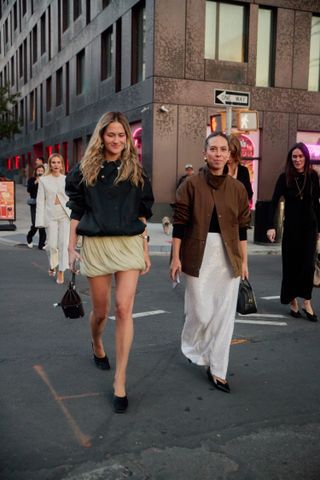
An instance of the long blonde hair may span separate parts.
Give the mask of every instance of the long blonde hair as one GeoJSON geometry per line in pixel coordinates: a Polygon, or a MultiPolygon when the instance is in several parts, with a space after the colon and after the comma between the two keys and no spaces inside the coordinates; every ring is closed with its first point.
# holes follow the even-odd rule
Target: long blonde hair
{"type": "Polygon", "coordinates": [[[80,168],[82,172],[84,180],[88,186],[93,186],[97,179],[102,164],[105,160],[104,155],[104,148],[103,135],[106,128],[113,122],[119,122],[124,128],[126,136],[126,143],[120,157],[121,165],[115,183],[116,184],[122,181],[128,180],[137,187],[140,182],[143,186],[142,168],[139,162],[136,150],[133,141],[130,126],[126,117],[120,112],[106,112],[99,120],[92,135],[83,157],[80,163],[80,168]]]}
{"type": "Polygon", "coordinates": [[[242,164],[241,163],[241,144],[239,138],[234,134],[232,134],[229,138],[229,145],[231,157],[233,158],[236,165],[242,164]]]}
{"type": "Polygon", "coordinates": [[[50,175],[52,174],[52,170],[51,165],[53,158],[54,158],[58,157],[61,161],[61,168],[60,173],[64,175],[65,173],[65,164],[64,159],[62,155],[58,153],[54,153],[50,155],[48,159],[48,167],[46,170],[44,166],[45,171],[44,175],[50,175]]]}

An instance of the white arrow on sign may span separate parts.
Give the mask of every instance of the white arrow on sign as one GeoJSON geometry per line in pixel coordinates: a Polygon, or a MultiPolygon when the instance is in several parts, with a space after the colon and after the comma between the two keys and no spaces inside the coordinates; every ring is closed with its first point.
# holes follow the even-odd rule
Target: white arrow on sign
{"type": "Polygon", "coordinates": [[[224,91],[217,95],[217,98],[224,104],[226,104],[226,102],[230,103],[234,103],[246,105],[248,104],[248,96],[232,94],[230,94],[225,91],[224,91]]]}

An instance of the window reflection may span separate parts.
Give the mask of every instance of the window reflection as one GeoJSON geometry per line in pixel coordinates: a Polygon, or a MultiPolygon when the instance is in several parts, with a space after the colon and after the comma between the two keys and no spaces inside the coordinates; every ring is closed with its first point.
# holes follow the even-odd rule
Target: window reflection
{"type": "Polygon", "coordinates": [[[309,71],[309,75],[308,90],[315,91],[320,91],[320,16],[312,16],[311,30],[310,51],[309,71]]]}
{"type": "Polygon", "coordinates": [[[238,62],[245,62],[246,11],[244,6],[220,2],[210,1],[206,1],[206,14],[205,37],[205,58],[209,59],[224,60],[238,62]]]}
{"type": "Polygon", "coordinates": [[[272,31],[273,27],[273,12],[269,9],[259,8],[258,21],[257,55],[256,66],[256,86],[271,86],[272,57],[273,47],[272,43],[273,39],[272,31]]]}

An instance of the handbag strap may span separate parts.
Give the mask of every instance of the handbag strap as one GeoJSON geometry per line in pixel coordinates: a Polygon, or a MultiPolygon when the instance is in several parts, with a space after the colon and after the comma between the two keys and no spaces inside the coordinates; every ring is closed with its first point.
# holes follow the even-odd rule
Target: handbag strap
{"type": "Polygon", "coordinates": [[[70,287],[75,288],[75,282],[76,284],[75,279],[76,275],[75,272],[72,272],[71,277],[69,284],[70,287]]]}

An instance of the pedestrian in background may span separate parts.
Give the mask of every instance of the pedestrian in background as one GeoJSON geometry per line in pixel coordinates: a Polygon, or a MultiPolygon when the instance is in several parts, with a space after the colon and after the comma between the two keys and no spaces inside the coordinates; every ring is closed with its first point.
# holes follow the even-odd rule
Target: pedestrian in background
{"type": "Polygon", "coordinates": [[[190,163],[185,165],[185,174],[181,176],[179,180],[178,179],[177,188],[178,188],[183,181],[194,174],[194,170],[192,164],[191,165],[190,163]]]}
{"type": "Polygon", "coordinates": [[[276,236],[276,232],[274,220],[275,214],[280,198],[283,197],[285,202],[282,244],[282,280],[280,300],[282,304],[290,304],[290,315],[297,319],[302,316],[299,310],[298,297],[303,299],[303,310],[308,320],[317,322],[317,316],[314,311],[311,304],[317,240],[320,230],[319,181],[317,173],[311,169],[309,151],[305,144],[300,142],[295,144],[289,151],[284,172],[278,178],[273,195],[270,208],[269,227],[267,231],[267,238],[274,243],[276,236]]]}
{"type": "Polygon", "coordinates": [[[41,251],[43,249],[46,241],[46,232],[44,227],[38,229],[35,225],[36,217],[36,207],[38,188],[40,177],[45,174],[45,169],[43,165],[39,165],[39,166],[35,168],[33,176],[28,180],[27,187],[27,191],[30,195],[29,200],[31,199],[30,203],[31,225],[29,232],[27,234],[27,244],[29,248],[33,248],[33,237],[39,229],[39,234],[38,247],[41,251]]]}
{"type": "Polygon", "coordinates": [[[57,153],[53,153],[48,160],[48,168],[45,174],[40,179],[37,198],[36,221],[36,227],[46,227],[47,237],[47,244],[46,248],[49,254],[49,276],[54,277],[58,270],[56,283],[60,284],[64,284],[64,273],[68,266],[68,246],[70,226],[70,210],[66,205],[68,198],[65,192],[65,169],[63,156],[57,153]]]}
{"type": "Polygon", "coordinates": [[[113,408],[116,413],[124,413],[129,405],[126,390],[126,373],[129,355],[133,339],[133,325],[132,312],[139,275],[149,271],[151,265],[148,249],[147,219],[152,215],[153,196],[150,181],[140,165],[133,141],[129,123],[121,112],[108,112],[101,117],[95,129],[81,162],[70,173],[67,178],[67,192],[70,198],[68,205],[72,209],[69,249],[69,266],[75,271],[75,261],[80,259],[80,272],[87,277],[89,282],[92,307],[89,318],[91,330],[93,358],[97,367],[104,370],[110,370],[110,364],[103,345],[102,337],[110,310],[112,275],[115,279],[116,354],[116,364],[113,388],[113,408]],[[78,235],[83,236],[83,243],[80,256],[76,250],[78,235]]]}
{"type": "Polygon", "coordinates": [[[206,166],[177,189],[173,226],[172,259],[170,267],[172,280],[175,280],[181,270],[186,276],[185,303],[185,322],[182,334],[182,351],[189,361],[198,365],[207,366],[207,375],[214,387],[229,394],[230,388],[226,378],[229,359],[229,351],[233,332],[240,277],[248,277],[246,229],[250,224],[250,213],[246,191],[243,185],[228,175],[226,166],[230,155],[228,140],[224,133],[213,133],[206,138],[204,152],[206,166]]]}
{"type": "Polygon", "coordinates": [[[44,164],[44,158],[42,156],[38,156],[37,158],[36,156],[35,163],[35,167],[39,166],[43,166],[44,164]]]}
{"type": "Polygon", "coordinates": [[[229,176],[230,175],[238,180],[242,182],[246,189],[248,196],[249,201],[251,201],[253,196],[253,192],[248,168],[241,164],[241,143],[236,135],[232,134],[229,139],[230,151],[230,155],[228,163],[229,176]]]}

